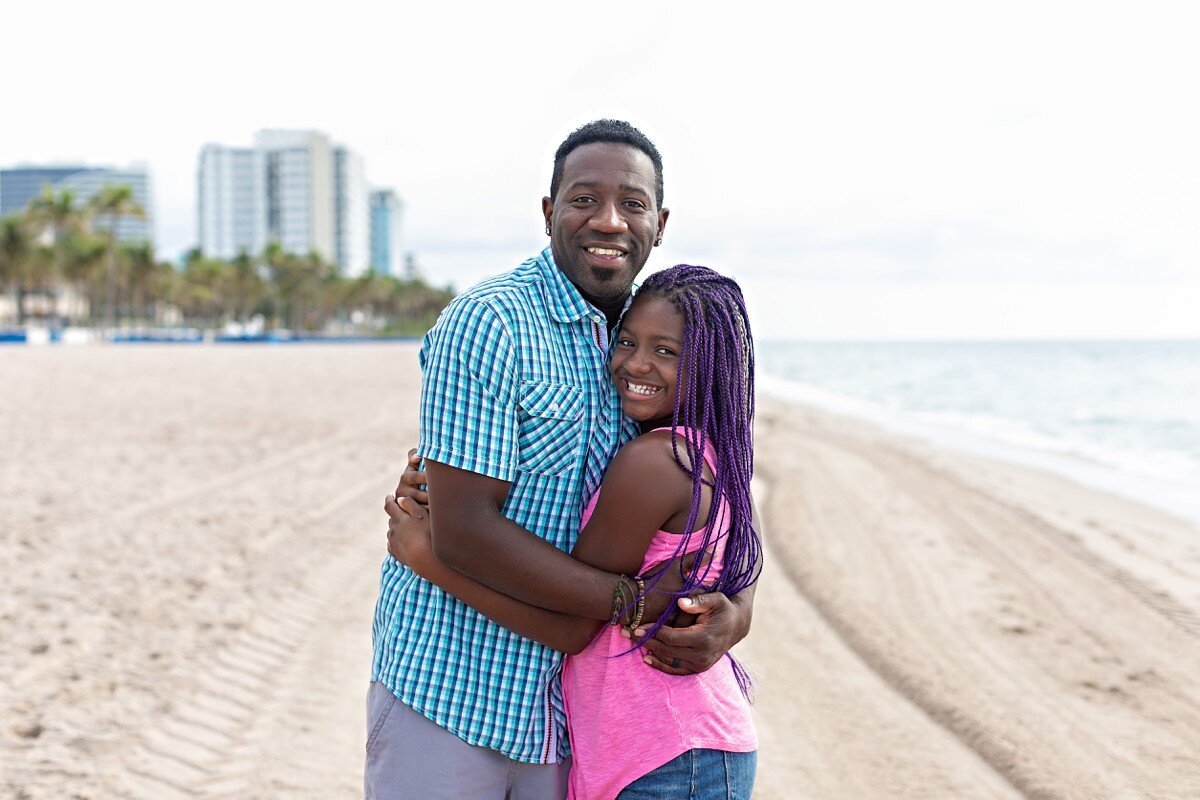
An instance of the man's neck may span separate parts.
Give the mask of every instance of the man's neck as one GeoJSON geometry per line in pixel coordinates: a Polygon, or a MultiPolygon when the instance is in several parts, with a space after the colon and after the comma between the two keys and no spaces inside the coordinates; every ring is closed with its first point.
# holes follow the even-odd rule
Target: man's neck
{"type": "Polygon", "coordinates": [[[607,322],[607,327],[610,333],[615,328],[619,321],[628,299],[628,295],[625,298],[608,305],[594,301],[589,301],[599,310],[605,315],[607,322]]]}

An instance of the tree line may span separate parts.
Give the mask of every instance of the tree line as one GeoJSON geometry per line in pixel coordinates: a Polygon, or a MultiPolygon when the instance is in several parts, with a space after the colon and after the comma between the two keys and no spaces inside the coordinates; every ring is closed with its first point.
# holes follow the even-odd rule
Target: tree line
{"type": "Polygon", "coordinates": [[[123,219],[146,217],[129,186],[106,186],[84,204],[68,188],[57,192],[48,186],[20,213],[0,218],[0,293],[11,295],[16,325],[23,326],[31,316],[53,324],[103,325],[107,329],[180,325],[214,331],[231,324],[247,326],[258,317],[266,332],[285,328],[295,333],[349,332],[417,336],[428,329],[454,294],[451,289],[432,288],[423,281],[369,273],[357,278],[341,277],[336,266],[314,252],[302,255],[287,252],[275,241],[258,254],[242,254],[230,260],[207,258],[198,249],[187,254],[181,268],[157,258],[150,243],[128,243],[118,240],[118,226],[123,219]]]}

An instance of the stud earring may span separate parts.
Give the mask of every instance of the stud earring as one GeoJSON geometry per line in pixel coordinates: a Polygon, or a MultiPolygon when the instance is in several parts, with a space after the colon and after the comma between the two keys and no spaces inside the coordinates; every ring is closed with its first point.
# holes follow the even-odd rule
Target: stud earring
{"type": "Polygon", "coordinates": [[[654,245],[656,247],[661,245],[663,240],[661,236],[655,240],[654,245]]]}
{"type": "Polygon", "coordinates": [[[551,236],[551,230],[549,225],[547,225],[546,228],[545,232],[547,236],[551,236]]]}

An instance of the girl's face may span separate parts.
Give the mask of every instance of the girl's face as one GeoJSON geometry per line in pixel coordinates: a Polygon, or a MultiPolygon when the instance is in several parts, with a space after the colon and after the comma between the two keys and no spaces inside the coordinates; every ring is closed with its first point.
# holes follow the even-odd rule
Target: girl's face
{"type": "Polygon", "coordinates": [[[648,295],[636,299],[623,318],[610,364],[611,375],[622,399],[622,407],[626,415],[642,424],[643,430],[670,424],[673,413],[684,330],[684,320],[669,299],[648,295]]]}

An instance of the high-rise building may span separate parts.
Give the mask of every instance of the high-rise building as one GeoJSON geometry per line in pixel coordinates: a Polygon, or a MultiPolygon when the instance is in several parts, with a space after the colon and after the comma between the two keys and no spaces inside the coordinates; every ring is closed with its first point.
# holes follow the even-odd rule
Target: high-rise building
{"type": "Polygon", "coordinates": [[[200,248],[206,256],[228,260],[243,252],[259,254],[268,242],[266,175],[264,152],[254,148],[237,148],[208,144],[201,151],[198,180],[198,227],[200,248]]]}
{"type": "Polygon", "coordinates": [[[258,131],[253,148],[235,148],[210,144],[201,151],[198,186],[199,245],[203,254],[228,259],[242,249],[256,254],[270,241],[277,241],[286,251],[302,254],[313,251],[339,266],[344,275],[362,274],[370,265],[370,210],[363,158],[350,149],[332,144],[326,134],[311,130],[269,130],[258,131]]]}
{"type": "Polygon", "coordinates": [[[39,196],[47,185],[55,188],[59,181],[71,175],[97,169],[93,167],[77,166],[46,167],[38,166],[25,166],[0,170],[0,216],[6,216],[24,211],[32,200],[39,196]]]}
{"type": "Polygon", "coordinates": [[[308,130],[262,130],[256,136],[257,148],[264,152],[267,170],[268,226],[270,238],[278,241],[287,252],[302,253],[313,251],[332,263],[337,259],[335,236],[334,164],[331,144],[327,136],[320,132],[308,130]]]}
{"type": "MultiPolygon", "coordinates": [[[[125,169],[73,165],[69,166],[26,166],[0,170],[0,216],[21,212],[49,185],[54,191],[71,190],[79,206],[85,204],[104,187],[124,185],[131,187],[134,199],[145,211],[145,218],[126,217],[119,220],[117,229],[118,239],[124,242],[153,242],[153,224],[149,174],[144,166],[135,166],[125,169]]],[[[96,218],[93,223],[98,230],[105,230],[108,221],[96,218]]]]}
{"type": "Polygon", "coordinates": [[[371,227],[371,268],[373,272],[400,277],[408,277],[402,274],[404,259],[401,236],[402,224],[403,203],[391,189],[382,189],[371,192],[370,199],[371,227]]]}
{"type": "Polygon", "coordinates": [[[368,195],[363,159],[357,154],[343,147],[334,149],[335,181],[336,259],[344,274],[353,277],[365,273],[370,265],[370,217],[368,195]]]}

